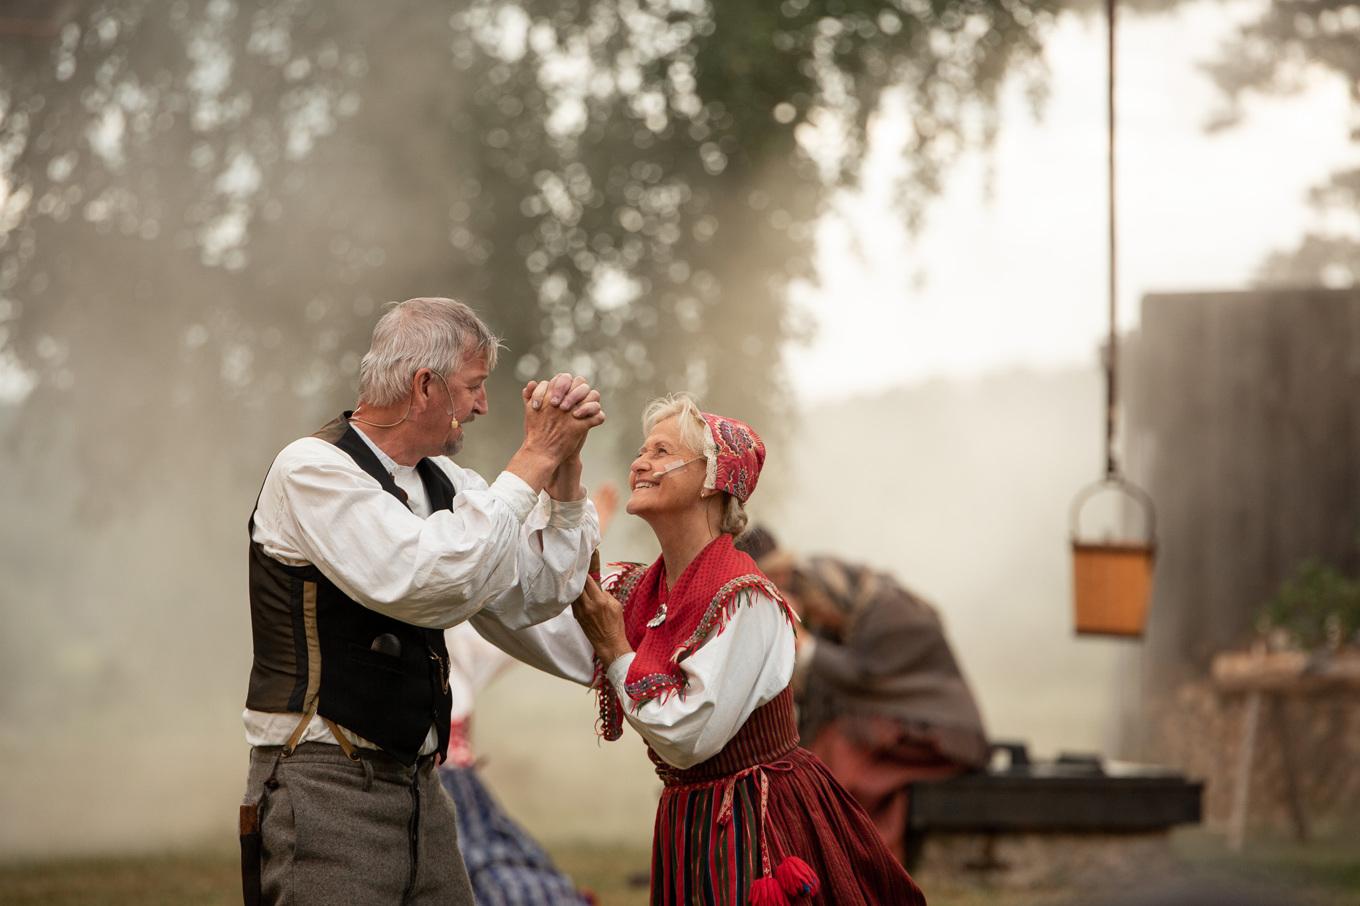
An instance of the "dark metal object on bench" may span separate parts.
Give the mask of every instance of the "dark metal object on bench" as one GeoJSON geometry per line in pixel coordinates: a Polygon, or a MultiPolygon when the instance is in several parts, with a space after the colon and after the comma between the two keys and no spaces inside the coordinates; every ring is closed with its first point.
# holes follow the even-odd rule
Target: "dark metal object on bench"
{"type": "Polygon", "coordinates": [[[973,832],[1089,832],[1110,834],[1166,830],[1175,825],[1200,822],[1203,783],[1189,780],[1173,770],[1145,765],[1104,764],[1097,756],[1065,755],[1052,762],[1031,762],[1025,743],[996,743],[992,752],[1005,751],[1011,756],[1007,767],[940,781],[913,784],[907,828],[912,835],[930,831],[973,832]]]}

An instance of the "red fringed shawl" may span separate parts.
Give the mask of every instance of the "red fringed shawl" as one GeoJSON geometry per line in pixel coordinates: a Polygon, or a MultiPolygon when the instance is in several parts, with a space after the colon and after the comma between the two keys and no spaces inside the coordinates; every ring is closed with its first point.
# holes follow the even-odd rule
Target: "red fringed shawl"
{"type": "MultiPolygon", "coordinates": [[[[625,680],[625,692],[635,708],[653,699],[665,700],[672,694],[684,695],[686,678],[681,662],[725,629],[734,610],[745,599],[741,592],[757,588],[778,603],[792,624],[793,615],[777,588],[760,572],[751,557],[735,549],[731,535],[722,534],[699,553],[668,591],[664,559],[658,558],[649,568],[638,564],[613,564],[625,567],[606,583],[606,589],[622,602],[627,640],[636,653],[625,680]]],[[[600,699],[600,733],[607,740],[617,740],[622,734],[622,712],[616,692],[605,675],[604,665],[597,663],[594,686],[600,699]]]]}

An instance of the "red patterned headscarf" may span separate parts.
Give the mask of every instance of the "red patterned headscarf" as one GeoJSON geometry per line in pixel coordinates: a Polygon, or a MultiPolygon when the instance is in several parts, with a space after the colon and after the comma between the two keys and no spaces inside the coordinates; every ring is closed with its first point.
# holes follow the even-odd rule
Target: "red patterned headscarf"
{"type": "Polygon", "coordinates": [[[703,451],[708,465],[704,485],[707,489],[725,491],[745,503],[754,491],[766,454],[765,445],[756,432],[748,425],[738,420],[703,412],[702,417],[707,427],[703,451]]]}

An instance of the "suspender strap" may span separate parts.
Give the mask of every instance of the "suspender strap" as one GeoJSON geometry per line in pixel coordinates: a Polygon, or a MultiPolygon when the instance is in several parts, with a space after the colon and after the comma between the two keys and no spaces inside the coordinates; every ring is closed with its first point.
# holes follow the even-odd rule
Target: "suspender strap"
{"type": "Polygon", "coordinates": [[[322,719],[325,724],[330,730],[345,755],[352,761],[359,762],[360,758],[352,744],[339,727],[339,726],[328,718],[323,717],[322,719]]]}
{"type": "Polygon", "coordinates": [[[284,758],[291,755],[300,741],[308,725],[315,714],[318,703],[315,697],[312,703],[304,713],[285,745],[282,754],[284,758]]]}
{"type": "MultiPolygon", "coordinates": [[[[302,716],[283,749],[282,756],[287,757],[291,755],[296,748],[305,732],[306,728],[315,714],[317,706],[315,701],[302,716]]],[[[344,754],[353,762],[361,760],[353,745],[345,735],[338,725],[328,718],[322,717],[324,724],[328,727],[344,754]]]]}

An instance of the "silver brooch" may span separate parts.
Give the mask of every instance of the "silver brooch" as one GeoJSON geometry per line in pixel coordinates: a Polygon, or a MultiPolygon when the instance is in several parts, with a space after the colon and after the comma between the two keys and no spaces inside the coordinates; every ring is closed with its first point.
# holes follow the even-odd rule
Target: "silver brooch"
{"type": "Polygon", "coordinates": [[[653,618],[646,623],[647,628],[657,628],[665,621],[667,614],[667,605],[663,601],[653,618]]]}

